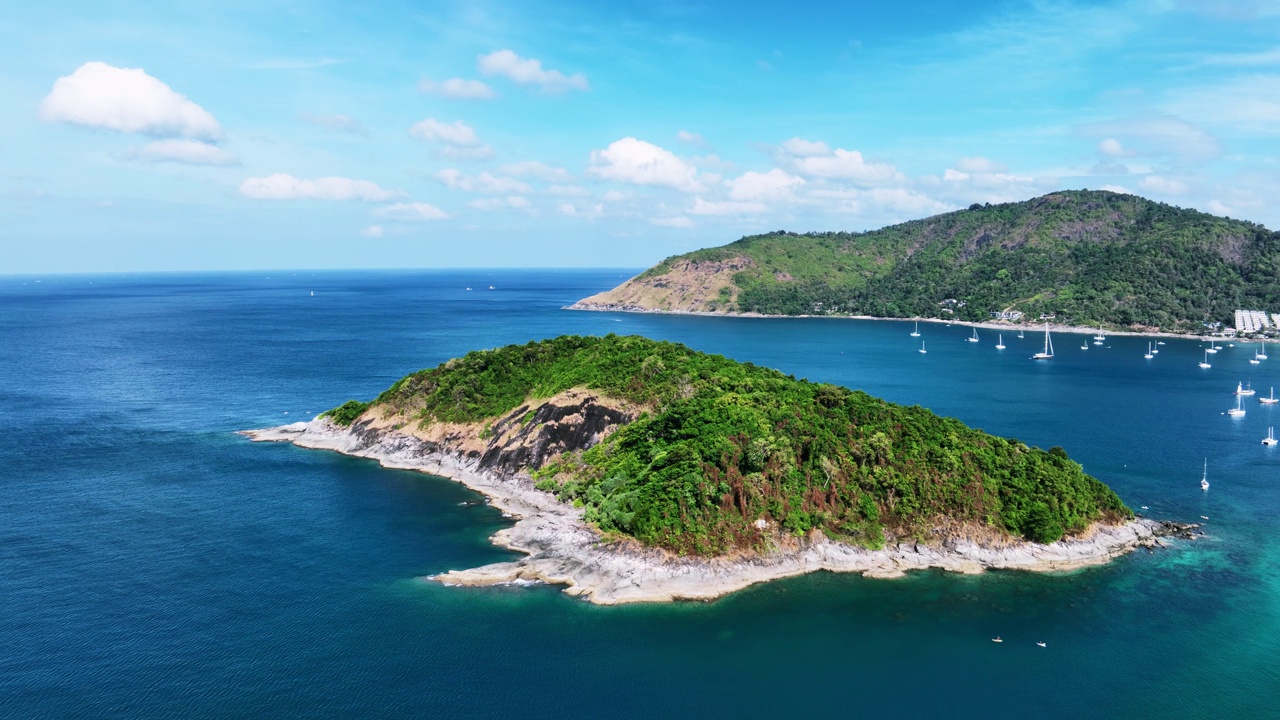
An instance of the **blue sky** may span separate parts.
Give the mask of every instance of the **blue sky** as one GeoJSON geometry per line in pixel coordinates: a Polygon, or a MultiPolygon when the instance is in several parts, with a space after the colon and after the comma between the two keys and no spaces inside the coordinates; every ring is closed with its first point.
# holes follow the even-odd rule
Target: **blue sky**
{"type": "Polygon", "coordinates": [[[645,266],[672,254],[768,230],[864,230],[983,202],[1017,201],[1062,188],[1109,188],[1280,228],[1280,1],[793,3],[689,2],[384,2],[362,10],[349,3],[231,2],[159,7],[146,2],[28,3],[10,8],[0,30],[0,92],[0,274],[205,269],[532,266],[645,266]]]}

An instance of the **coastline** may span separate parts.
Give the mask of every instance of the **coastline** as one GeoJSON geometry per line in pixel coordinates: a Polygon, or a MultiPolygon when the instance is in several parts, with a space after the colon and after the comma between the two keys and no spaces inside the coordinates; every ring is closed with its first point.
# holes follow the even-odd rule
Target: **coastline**
{"type": "Polygon", "coordinates": [[[975,575],[989,569],[1012,569],[1047,572],[1064,571],[1105,563],[1136,548],[1160,545],[1160,536],[1184,532],[1190,527],[1138,518],[1121,525],[1096,524],[1084,537],[1042,545],[1023,540],[1000,547],[987,547],[965,540],[949,541],[940,546],[904,541],[877,551],[835,542],[819,534],[795,541],[794,546],[764,555],[735,558],[684,558],[628,541],[607,541],[583,521],[582,511],[557,500],[552,494],[536,489],[527,472],[503,475],[480,469],[478,459],[392,430],[342,428],[319,416],[309,422],[239,432],[255,442],[289,442],[303,448],[330,450],[348,455],[378,460],[385,467],[420,471],[458,482],[486,496],[492,505],[515,519],[514,525],[498,532],[490,539],[495,545],[527,554],[522,559],[463,570],[451,570],[426,578],[446,585],[475,586],[528,582],[566,585],[565,593],[599,604],[714,599],[755,584],[817,571],[857,572],[867,577],[898,578],[910,570],[933,568],[975,575]]]}
{"type": "MultiPolygon", "coordinates": [[[[677,315],[728,318],[785,319],[861,320],[897,322],[916,322],[954,325],[999,331],[1005,330],[1031,332],[1043,331],[1044,323],[1014,323],[1006,321],[970,321],[923,317],[885,317],[862,315],[790,315],[732,312],[716,312],[685,310],[666,310],[628,306],[600,305],[577,302],[561,308],[565,310],[592,312],[620,312],[642,314],[677,315]]],[[[1265,343],[1280,342],[1280,339],[1252,338],[1245,339],[1160,331],[1107,330],[1104,335],[1180,339],[1207,342],[1211,340],[1216,342],[1265,343]]],[[[1063,325],[1050,322],[1049,326],[1051,333],[1062,333],[1092,335],[1098,333],[1098,328],[1063,325]]]]}

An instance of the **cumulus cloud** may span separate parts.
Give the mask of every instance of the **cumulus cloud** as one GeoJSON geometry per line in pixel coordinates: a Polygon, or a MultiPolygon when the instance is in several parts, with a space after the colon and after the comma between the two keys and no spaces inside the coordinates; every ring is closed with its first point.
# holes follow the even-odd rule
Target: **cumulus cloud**
{"type": "Polygon", "coordinates": [[[481,81],[456,78],[448,79],[437,83],[427,78],[423,78],[419,83],[418,87],[421,92],[453,99],[487,100],[496,97],[496,93],[488,85],[481,81]]]}
{"type": "Polygon", "coordinates": [[[298,116],[303,122],[320,127],[333,132],[339,132],[367,136],[369,132],[361,122],[350,116],[342,114],[322,115],[303,113],[298,116]]]}
{"type": "Polygon", "coordinates": [[[194,140],[178,139],[168,139],[151,142],[141,147],[132,147],[123,154],[126,159],[150,162],[173,162],[192,165],[215,166],[230,166],[239,165],[239,160],[231,153],[215,145],[194,140]]]}
{"type": "Polygon", "coordinates": [[[474,200],[468,203],[468,207],[484,212],[492,212],[507,209],[533,214],[532,204],[529,199],[521,196],[509,196],[505,198],[487,198],[474,200]]]}
{"type": "Polygon", "coordinates": [[[569,173],[563,167],[554,167],[538,161],[524,161],[505,164],[498,168],[497,172],[506,175],[535,177],[546,180],[562,180],[569,177],[569,173]]]}
{"type": "Polygon", "coordinates": [[[866,185],[881,184],[900,178],[897,171],[891,164],[867,161],[859,151],[839,148],[832,149],[823,142],[813,142],[799,138],[793,138],[782,144],[778,158],[779,164],[789,168],[797,174],[807,177],[851,181],[866,185]]]}
{"type": "Polygon", "coordinates": [[[758,214],[767,211],[767,206],[759,202],[721,201],[707,201],[700,198],[695,198],[694,206],[689,212],[695,215],[735,215],[758,214]]]}
{"type": "Polygon", "coordinates": [[[586,76],[582,74],[566,75],[560,71],[544,69],[539,60],[521,57],[510,49],[502,49],[486,55],[479,56],[477,63],[478,68],[482,74],[503,76],[521,85],[533,85],[548,93],[558,93],[570,90],[587,91],[589,86],[586,76]]]}
{"type": "Polygon", "coordinates": [[[469,176],[454,168],[447,168],[436,173],[436,177],[449,188],[462,191],[494,194],[527,193],[533,191],[529,185],[513,178],[496,176],[483,172],[475,176],[469,176]]]}
{"type": "Polygon", "coordinates": [[[370,181],[336,177],[324,177],[313,180],[300,179],[286,173],[277,173],[264,177],[249,178],[240,183],[239,192],[244,196],[255,199],[285,200],[290,199],[340,200],[358,200],[368,202],[382,202],[405,196],[401,191],[384,189],[370,181]]]}
{"type": "Polygon", "coordinates": [[[657,226],[687,229],[695,226],[691,218],[680,216],[675,217],[655,218],[650,219],[650,223],[657,226]]]}
{"type": "Polygon", "coordinates": [[[1170,195],[1182,195],[1187,193],[1189,189],[1187,184],[1179,180],[1171,179],[1156,175],[1150,175],[1142,179],[1140,185],[1143,189],[1158,193],[1170,195]]]}
{"type": "Polygon", "coordinates": [[[955,168],[962,172],[974,174],[987,174],[1002,173],[1006,171],[1007,167],[980,156],[961,158],[956,164],[955,168]]]}
{"type": "Polygon", "coordinates": [[[1098,150],[1104,155],[1112,157],[1121,157],[1131,155],[1134,153],[1125,149],[1120,141],[1114,138],[1105,138],[1098,143],[1098,150]]]}
{"type": "Polygon", "coordinates": [[[590,166],[586,169],[587,174],[598,178],[641,185],[663,186],[687,192],[695,192],[704,188],[698,181],[696,169],[670,152],[656,145],[628,136],[612,143],[604,150],[593,150],[590,155],[590,166]]]}
{"type": "Polygon", "coordinates": [[[50,94],[42,100],[39,116],[45,121],[69,123],[119,132],[138,133],[160,138],[179,137],[216,141],[222,137],[222,129],[212,114],[143,70],[116,67],[100,62],[86,62],[70,75],[57,79],[50,94]]]}
{"type": "Polygon", "coordinates": [[[775,168],[765,173],[749,171],[737,178],[726,182],[729,188],[729,197],[737,201],[760,202],[773,202],[787,200],[793,198],[794,192],[807,183],[804,179],[787,173],[779,169],[775,168]]]}
{"type": "Polygon", "coordinates": [[[384,228],[380,225],[371,225],[361,230],[360,235],[367,238],[379,238],[384,236],[384,228]]]}
{"type": "Polygon", "coordinates": [[[438,152],[443,156],[455,159],[484,159],[493,156],[492,148],[481,142],[474,129],[459,120],[452,123],[445,123],[432,118],[427,118],[409,127],[409,134],[412,138],[436,144],[438,152]]]}
{"type": "Polygon", "coordinates": [[[409,203],[398,203],[379,208],[373,212],[376,216],[393,220],[406,221],[426,221],[447,219],[449,214],[437,207],[427,203],[415,202],[409,203]]]}

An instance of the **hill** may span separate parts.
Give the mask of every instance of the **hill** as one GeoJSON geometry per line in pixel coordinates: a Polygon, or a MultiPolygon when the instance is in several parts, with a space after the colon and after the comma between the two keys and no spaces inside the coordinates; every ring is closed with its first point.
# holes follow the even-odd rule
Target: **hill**
{"type": "Polygon", "coordinates": [[[384,433],[410,434],[439,448],[466,455],[477,468],[511,476],[526,472],[544,490],[585,511],[584,519],[603,534],[686,555],[716,556],[741,552],[761,552],[816,531],[838,541],[875,548],[894,538],[946,542],[962,537],[1001,542],[1021,537],[1044,543],[1082,532],[1096,520],[1118,521],[1132,514],[1109,488],[1087,474],[1059,448],[1045,451],[982,432],[919,407],[902,407],[847,388],[798,380],[776,371],[693,350],[679,344],[612,335],[605,337],[570,336],[476,352],[403,378],[370,403],[352,401],[325,414],[330,422],[385,443],[384,433]]]}
{"type": "Polygon", "coordinates": [[[1051,313],[1060,324],[1182,332],[1198,331],[1204,322],[1232,323],[1235,308],[1280,309],[1280,235],[1261,226],[1110,191],[1061,191],[1023,202],[983,205],[864,233],[774,233],[745,237],[731,244],[671,257],[615,289],[580,301],[573,308],[793,315],[867,315],[881,317],[949,317],[970,321],[987,320],[994,311],[1018,311],[1031,320],[1051,313]]]}

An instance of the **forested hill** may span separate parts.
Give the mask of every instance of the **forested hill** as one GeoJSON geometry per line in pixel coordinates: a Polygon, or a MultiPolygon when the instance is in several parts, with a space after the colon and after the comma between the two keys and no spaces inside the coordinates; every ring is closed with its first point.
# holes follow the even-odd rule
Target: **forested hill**
{"type": "Polygon", "coordinates": [[[731,244],[669,258],[616,289],[581,301],[574,307],[800,315],[849,314],[888,317],[940,317],[949,306],[958,320],[985,320],[992,311],[1017,310],[1030,320],[1049,313],[1065,324],[1176,331],[1198,330],[1204,321],[1232,322],[1234,308],[1280,309],[1280,235],[1260,225],[1176,207],[1127,194],[1084,190],[1057,192],[1023,202],[983,205],[864,233],[775,233],[745,237],[731,244]]]}
{"type": "MultiPolygon", "coordinates": [[[[603,337],[565,337],[473,353],[402,379],[371,403],[351,402],[325,414],[358,433],[375,424],[402,432],[428,432],[442,423],[466,443],[515,432],[530,434],[545,420],[538,401],[578,389],[592,392],[595,402],[628,408],[628,417],[591,446],[572,448],[527,466],[542,488],[586,509],[586,519],[601,529],[680,553],[707,555],[768,548],[776,538],[818,532],[850,542],[878,548],[890,537],[943,541],[964,535],[995,540],[1013,535],[1049,543],[1099,520],[1119,520],[1131,514],[1109,487],[1084,473],[1059,447],[1046,451],[984,433],[920,407],[902,407],[844,387],[798,380],[776,371],[641,337],[603,337]]],[[[591,415],[591,408],[578,407],[577,416],[591,415]]]]}

